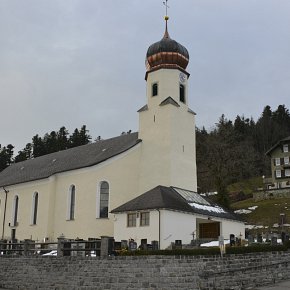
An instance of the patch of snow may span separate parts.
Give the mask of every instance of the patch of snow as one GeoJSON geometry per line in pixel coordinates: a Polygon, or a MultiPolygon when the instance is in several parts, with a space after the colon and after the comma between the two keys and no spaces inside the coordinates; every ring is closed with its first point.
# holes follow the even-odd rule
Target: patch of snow
{"type": "Polygon", "coordinates": [[[52,251],[45,254],[42,255],[44,256],[57,256],[57,251],[56,250],[52,250],[52,251]]]}
{"type": "Polygon", "coordinates": [[[252,207],[248,207],[248,209],[241,209],[234,211],[235,213],[240,214],[249,214],[257,208],[259,207],[257,206],[250,206],[252,207]]]}
{"type": "Polygon", "coordinates": [[[257,206],[251,206],[253,207],[248,207],[249,210],[254,210],[259,207],[257,206]]]}
{"type": "Polygon", "coordinates": [[[264,228],[268,228],[263,226],[263,225],[246,225],[244,226],[248,229],[255,229],[264,228]]]}
{"type": "Polygon", "coordinates": [[[189,205],[198,209],[200,209],[213,212],[220,213],[226,213],[221,207],[217,206],[213,206],[203,205],[195,203],[189,203],[189,205]]]}
{"type": "Polygon", "coordinates": [[[290,224],[286,224],[288,223],[284,224],[283,225],[283,226],[290,227],[290,224]]]}
{"type": "Polygon", "coordinates": [[[276,222],[273,226],[274,228],[278,228],[279,226],[278,222],[277,224],[276,222]]]}
{"type": "Polygon", "coordinates": [[[234,211],[234,213],[241,214],[248,214],[252,212],[253,211],[245,209],[242,209],[234,211]]]}
{"type": "Polygon", "coordinates": [[[210,196],[217,195],[217,192],[208,192],[206,193],[202,193],[199,195],[204,196],[210,196]]]}
{"type": "MultiPolygon", "coordinates": [[[[202,247],[218,247],[219,245],[219,241],[213,241],[199,245],[202,247]]],[[[224,243],[225,245],[230,243],[230,240],[224,240],[224,243]]]]}

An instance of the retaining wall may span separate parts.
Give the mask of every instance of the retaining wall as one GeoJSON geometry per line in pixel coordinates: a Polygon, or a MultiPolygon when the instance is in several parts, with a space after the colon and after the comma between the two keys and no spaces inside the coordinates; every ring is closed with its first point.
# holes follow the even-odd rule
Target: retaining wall
{"type": "Polygon", "coordinates": [[[218,256],[154,256],[132,257],[43,257],[33,256],[29,257],[17,256],[12,257],[6,256],[0,256],[0,288],[29,290],[36,289],[70,289],[112,289],[116,290],[127,289],[179,289],[219,290],[240,289],[255,289],[255,286],[270,284],[286,279],[290,279],[290,252],[283,252],[262,253],[239,255],[227,255],[223,259],[218,256]]]}
{"type": "Polygon", "coordinates": [[[284,188],[282,189],[277,189],[258,191],[253,193],[253,197],[255,201],[258,201],[268,199],[285,198],[290,198],[290,188],[284,188]]]}

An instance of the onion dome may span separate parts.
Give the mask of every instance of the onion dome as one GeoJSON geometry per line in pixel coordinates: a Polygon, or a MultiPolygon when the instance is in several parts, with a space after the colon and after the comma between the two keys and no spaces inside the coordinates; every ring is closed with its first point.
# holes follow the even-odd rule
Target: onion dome
{"type": "Polygon", "coordinates": [[[159,41],[153,44],[148,48],[146,58],[146,65],[147,71],[155,70],[161,68],[179,68],[185,70],[188,64],[189,60],[189,54],[187,50],[184,46],[180,44],[176,41],[170,38],[167,27],[167,23],[168,17],[165,17],[166,23],[166,27],[165,32],[163,38],[159,41]]]}

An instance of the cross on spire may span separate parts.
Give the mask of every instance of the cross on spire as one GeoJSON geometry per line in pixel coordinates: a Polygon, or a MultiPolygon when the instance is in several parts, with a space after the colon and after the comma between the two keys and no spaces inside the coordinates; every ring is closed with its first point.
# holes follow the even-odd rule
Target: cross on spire
{"type": "Polygon", "coordinates": [[[164,18],[166,22],[166,24],[164,38],[170,38],[168,33],[167,24],[169,18],[167,14],[168,8],[170,8],[168,5],[168,0],[164,0],[166,1],[163,1],[163,3],[165,6],[166,10],[166,14],[164,18]]]}
{"type": "Polygon", "coordinates": [[[169,0],[165,0],[166,1],[163,1],[164,6],[165,5],[166,12],[166,16],[164,17],[168,17],[167,11],[168,13],[168,8],[170,8],[167,3],[168,1],[169,0]]]}

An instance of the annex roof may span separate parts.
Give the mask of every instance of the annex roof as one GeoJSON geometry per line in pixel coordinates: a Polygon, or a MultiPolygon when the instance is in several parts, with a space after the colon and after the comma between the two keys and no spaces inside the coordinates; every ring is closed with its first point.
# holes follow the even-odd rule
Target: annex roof
{"type": "Polygon", "coordinates": [[[221,207],[211,201],[206,199],[195,192],[189,190],[173,187],[166,187],[160,185],[133,199],[126,203],[112,210],[111,213],[118,213],[144,210],[163,209],[175,210],[180,211],[199,214],[208,216],[212,216],[234,220],[240,220],[236,215],[221,207]]]}
{"type": "Polygon", "coordinates": [[[47,178],[57,173],[88,167],[98,164],[121,153],[122,153],[133,147],[141,141],[138,137],[138,132],[135,133],[127,134],[104,140],[97,141],[93,143],[57,152],[42,156],[36,158],[13,164],[8,167],[0,173],[0,187],[12,185],[47,178]]]}

